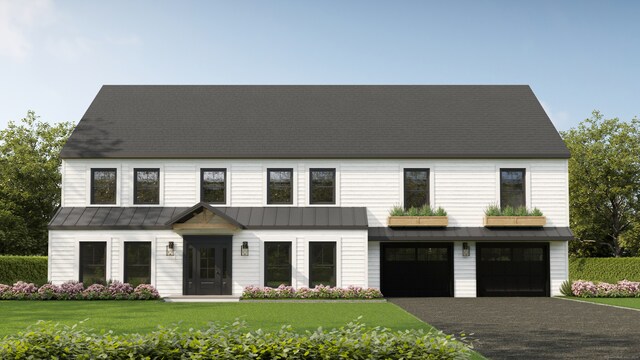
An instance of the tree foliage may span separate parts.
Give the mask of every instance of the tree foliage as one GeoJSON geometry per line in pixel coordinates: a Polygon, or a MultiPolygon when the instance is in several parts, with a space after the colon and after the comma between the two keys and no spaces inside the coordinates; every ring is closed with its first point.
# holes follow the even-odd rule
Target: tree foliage
{"type": "Polygon", "coordinates": [[[25,255],[44,255],[47,251],[47,224],[53,212],[60,205],[60,151],[73,129],[73,124],[66,122],[53,125],[40,121],[33,111],[28,111],[27,116],[17,123],[9,122],[7,128],[0,131],[0,254],[25,255]]]}
{"type": "Polygon", "coordinates": [[[570,250],[572,254],[580,256],[608,256],[637,255],[640,225],[638,217],[640,208],[640,120],[635,118],[629,122],[623,122],[616,118],[606,120],[600,112],[594,111],[591,118],[585,120],[576,127],[562,133],[565,142],[571,152],[569,163],[569,182],[571,227],[579,241],[571,243],[570,250]]]}

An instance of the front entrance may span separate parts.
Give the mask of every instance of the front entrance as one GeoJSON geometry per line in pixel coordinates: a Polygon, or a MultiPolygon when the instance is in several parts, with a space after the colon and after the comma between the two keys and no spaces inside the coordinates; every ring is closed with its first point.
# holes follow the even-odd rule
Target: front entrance
{"type": "Polygon", "coordinates": [[[406,243],[382,243],[381,264],[381,292],[388,297],[448,297],[453,296],[453,260],[452,243],[428,243],[408,242],[406,243]]]}
{"type": "Polygon", "coordinates": [[[184,286],[183,291],[184,295],[232,295],[232,275],[231,271],[232,259],[231,253],[232,247],[232,236],[189,235],[184,237],[185,253],[183,259],[183,271],[184,277],[183,282],[184,286]]]}

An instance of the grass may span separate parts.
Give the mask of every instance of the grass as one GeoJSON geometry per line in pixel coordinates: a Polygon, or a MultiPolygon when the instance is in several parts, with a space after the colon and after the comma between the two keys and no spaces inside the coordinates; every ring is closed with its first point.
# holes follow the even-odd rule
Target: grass
{"type": "Polygon", "coordinates": [[[640,309],[640,298],[589,298],[569,297],[569,299],[573,299],[583,301],[603,304],[624,307],[634,309],[640,309]]]}
{"type": "Polygon", "coordinates": [[[419,320],[392,303],[316,303],[312,304],[296,303],[167,303],[159,301],[0,301],[3,316],[0,325],[0,337],[21,331],[40,320],[46,320],[71,325],[87,318],[86,326],[97,331],[104,329],[111,330],[117,333],[144,333],[156,329],[158,325],[169,326],[179,325],[180,328],[204,328],[211,322],[232,322],[237,318],[245,319],[250,329],[276,330],[285,324],[290,324],[297,331],[314,330],[321,326],[325,328],[339,327],[361,316],[361,321],[369,326],[384,326],[395,330],[410,329],[430,329],[431,326],[419,320]]]}

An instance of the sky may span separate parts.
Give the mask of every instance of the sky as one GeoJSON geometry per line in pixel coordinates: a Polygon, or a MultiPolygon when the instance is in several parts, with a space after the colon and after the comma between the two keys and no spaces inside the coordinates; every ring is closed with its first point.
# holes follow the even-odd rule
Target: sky
{"type": "Polygon", "coordinates": [[[0,130],[11,120],[20,120],[31,109],[46,122],[78,122],[103,84],[529,84],[559,131],[567,130],[599,110],[608,118],[617,117],[625,121],[640,115],[640,1],[358,1],[102,1],[0,0],[0,130]]]}

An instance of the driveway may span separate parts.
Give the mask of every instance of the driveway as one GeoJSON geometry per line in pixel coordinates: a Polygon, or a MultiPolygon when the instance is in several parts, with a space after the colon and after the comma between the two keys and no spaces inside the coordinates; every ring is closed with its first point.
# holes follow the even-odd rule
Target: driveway
{"type": "Polygon", "coordinates": [[[570,358],[593,359],[640,359],[640,311],[631,310],[553,298],[391,298],[390,301],[446,333],[457,334],[461,332],[468,334],[473,333],[474,346],[477,351],[491,359],[565,359],[570,358]]]}

